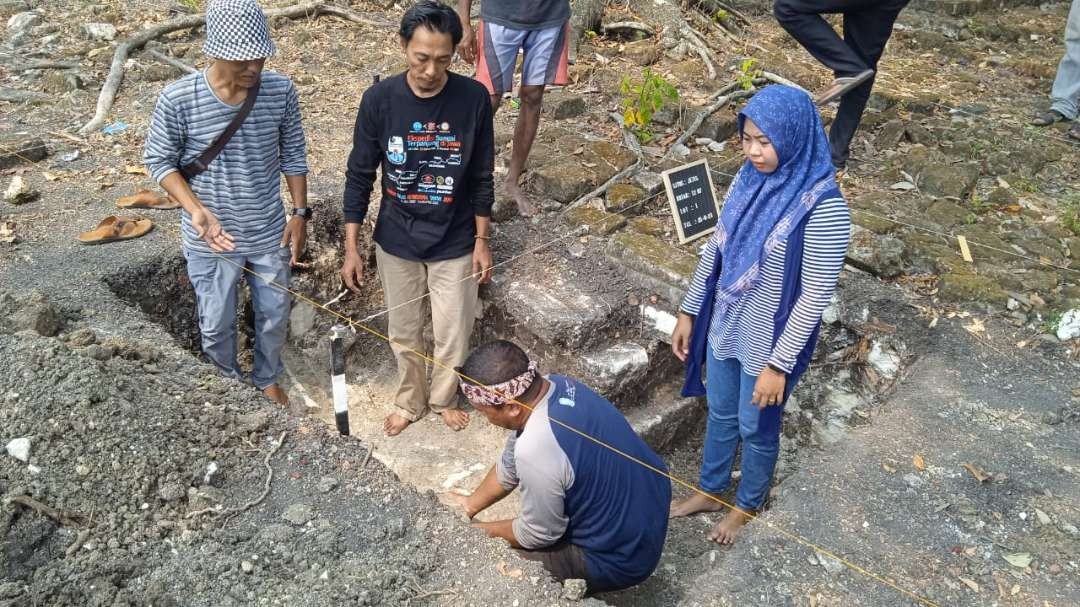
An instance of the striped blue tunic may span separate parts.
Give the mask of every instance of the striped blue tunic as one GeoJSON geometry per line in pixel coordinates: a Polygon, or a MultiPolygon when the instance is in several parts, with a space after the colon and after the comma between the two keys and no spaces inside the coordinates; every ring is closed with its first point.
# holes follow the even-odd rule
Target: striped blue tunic
{"type": "MultiPolygon", "coordinates": [[[[258,254],[277,250],[283,235],[285,216],[281,193],[281,175],[307,175],[306,146],[296,89],[288,78],[275,72],[264,71],[261,76],[260,91],[249,116],[207,170],[194,178],[189,184],[196,196],[218,219],[225,230],[234,237],[236,248],[232,255],[258,254]]],[[[144,162],[157,182],[197,158],[228,125],[242,104],[229,105],[219,99],[207,81],[205,71],[186,76],[168,85],[161,93],[152,117],[144,152],[144,162]]],[[[197,235],[185,210],[182,216],[182,237],[184,246],[196,253],[211,254],[212,250],[197,235]]]]}
{"type": "MultiPolygon", "coordinates": [[[[834,292],[847,249],[851,227],[848,207],[842,197],[822,200],[811,212],[805,227],[803,259],[800,278],[802,289],[781,335],[773,348],[774,320],[779,307],[783,283],[786,242],[780,243],[765,261],[758,282],[728,309],[726,314],[713,314],[708,339],[716,359],[738,359],[744,372],[755,377],[770,363],[790,373],[834,292]]],[[[702,253],[701,259],[680,310],[696,317],[702,307],[706,282],[711,272],[716,250],[715,240],[710,239],[702,253]]]]}

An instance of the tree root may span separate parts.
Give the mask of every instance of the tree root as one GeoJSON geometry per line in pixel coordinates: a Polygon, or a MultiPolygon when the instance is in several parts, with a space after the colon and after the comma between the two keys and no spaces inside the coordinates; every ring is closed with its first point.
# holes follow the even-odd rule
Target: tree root
{"type": "Polygon", "coordinates": [[[204,509],[187,513],[184,517],[189,519],[206,514],[215,514],[226,517],[223,524],[227,524],[231,518],[259,504],[266,499],[269,494],[274,474],[273,468],[270,465],[270,460],[283,445],[286,437],[286,432],[282,432],[277,442],[266,455],[263,462],[267,475],[264,481],[264,486],[263,490],[259,496],[239,506],[222,509],[214,507],[204,509]]]}
{"type": "MultiPolygon", "coordinates": [[[[124,78],[125,63],[131,52],[143,47],[147,42],[174,31],[196,28],[205,25],[205,14],[198,14],[176,18],[146,29],[116,46],[108,75],[99,94],[94,117],[77,131],[81,135],[86,135],[103,127],[124,78]]],[[[294,19],[301,18],[313,18],[323,15],[335,16],[355,23],[383,27],[389,24],[368,18],[348,10],[323,2],[313,2],[281,8],[265,10],[267,20],[278,18],[294,19]]]]}
{"type": "Polygon", "coordinates": [[[732,101],[752,96],[755,91],[751,90],[735,90],[740,85],[736,82],[727,85],[721,89],[720,94],[713,103],[697,113],[683,134],[670,145],[661,160],[667,160],[675,148],[690,139],[702,125],[706,118],[732,101]]]}
{"type": "Polygon", "coordinates": [[[636,162],[618,172],[603,184],[569,204],[560,212],[561,216],[573,209],[581,206],[596,197],[606,192],[611,186],[641,169],[644,164],[643,151],[635,135],[625,128],[622,116],[613,112],[609,115],[621,127],[624,139],[624,144],[636,155],[636,162]]]}
{"type": "Polygon", "coordinates": [[[41,515],[51,519],[64,526],[75,527],[80,527],[87,524],[88,518],[83,514],[71,511],[65,511],[53,508],[34,499],[26,495],[21,495],[11,498],[10,502],[28,508],[41,515]]]}
{"type": "Polygon", "coordinates": [[[690,25],[684,23],[681,27],[680,34],[705,64],[708,71],[708,76],[710,80],[715,80],[717,76],[717,72],[714,64],[710,57],[708,46],[704,41],[693,29],[690,25]]]}
{"type": "Polygon", "coordinates": [[[196,73],[199,71],[192,66],[155,50],[150,50],[146,52],[159,61],[188,73],[196,73]]]}
{"type": "Polygon", "coordinates": [[[648,25],[640,22],[625,21],[606,24],[602,26],[603,32],[605,36],[617,35],[618,32],[640,32],[649,38],[654,37],[656,33],[654,29],[648,25]]]}

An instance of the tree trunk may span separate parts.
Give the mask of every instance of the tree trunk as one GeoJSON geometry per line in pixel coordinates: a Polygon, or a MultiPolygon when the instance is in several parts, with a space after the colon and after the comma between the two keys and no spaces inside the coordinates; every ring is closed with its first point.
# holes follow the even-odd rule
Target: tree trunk
{"type": "Polygon", "coordinates": [[[586,31],[599,32],[603,9],[605,4],[604,0],[572,0],[572,13],[570,22],[571,34],[570,57],[576,58],[577,48],[586,31]]]}

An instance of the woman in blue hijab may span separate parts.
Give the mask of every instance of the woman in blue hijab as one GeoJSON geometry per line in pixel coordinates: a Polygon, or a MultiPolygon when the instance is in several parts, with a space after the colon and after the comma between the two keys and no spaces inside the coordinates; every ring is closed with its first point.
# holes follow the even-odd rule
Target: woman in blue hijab
{"type": "MultiPolygon", "coordinates": [[[[757,93],[738,116],[739,132],[746,160],[731,184],[716,229],[704,249],[690,287],[682,303],[671,343],[675,355],[688,364],[684,396],[707,395],[708,417],[699,486],[704,492],[717,496],[728,488],[738,445],[742,441],[741,478],[736,495],[736,506],[708,534],[709,539],[727,545],[765,501],[779,452],[779,440],[784,403],[811,359],[823,311],[835,290],[850,235],[849,210],[835,183],[829,145],[817,111],[807,93],[791,87],[772,85],[757,93]]],[[[672,517],[722,509],[716,501],[697,494],[672,504],[672,517]]]]}

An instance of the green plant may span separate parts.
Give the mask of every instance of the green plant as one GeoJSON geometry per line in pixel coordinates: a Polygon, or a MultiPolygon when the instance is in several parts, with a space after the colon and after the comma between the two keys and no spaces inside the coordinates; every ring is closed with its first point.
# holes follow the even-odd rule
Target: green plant
{"type": "Polygon", "coordinates": [[[983,199],[977,194],[973,194],[971,200],[971,206],[974,213],[984,214],[993,209],[993,204],[983,199]]]}
{"type": "Polygon", "coordinates": [[[712,18],[715,23],[722,24],[726,24],[731,16],[728,11],[722,8],[718,8],[713,15],[712,18]]]}
{"type": "Polygon", "coordinates": [[[1077,236],[1080,236],[1080,196],[1075,195],[1066,199],[1064,211],[1062,215],[1062,225],[1067,229],[1077,236]]]}
{"type": "Polygon", "coordinates": [[[586,30],[584,33],[585,38],[591,41],[597,38],[598,36],[597,32],[592,30],[586,30]]]}
{"type": "Polygon", "coordinates": [[[1059,327],[1064,314],[1062,311],[1056,311],[1047,315],[1040,326],[1040,330],[1045,333],[1052,334],[1056,333],[1059,327]]]}
{"type": "Polygon", "coordinates": [[[754,80],[761,76],[761,70],[754,68],[758,61],[754,58],[750,57],[741,61],[736,78],[738,84],[744,90],[750,90],[753,86],[754,80]]]}
{"type": "Polygon", "coordinates": [[[194,12],[202,12],[202,0],[179,0],[182,5],[187,8],[194,12]]]}
{"type": "Polygon", "coordinates": [[[678,91],[659,74],[646,67],[642,72],[640,82],[626,75],[622,80],[620,90],[623,97],[622,102],[624,126],[632,131],[641,143],[645,143],[652,139],[653,133],[651,129],[653,115],[667,104],[679,100],[678,91]]]}

